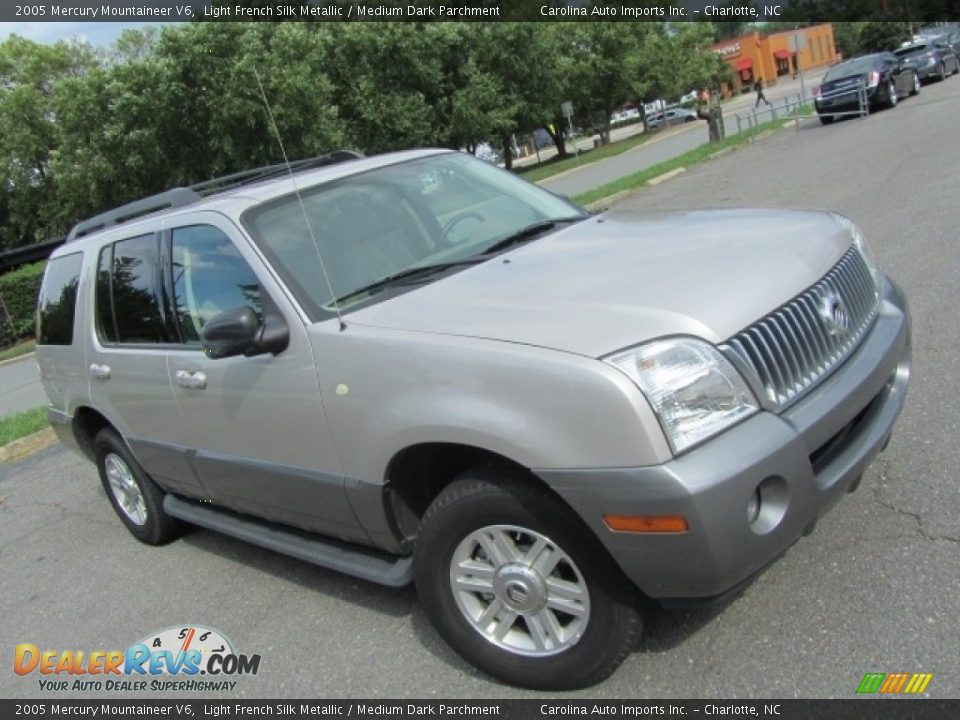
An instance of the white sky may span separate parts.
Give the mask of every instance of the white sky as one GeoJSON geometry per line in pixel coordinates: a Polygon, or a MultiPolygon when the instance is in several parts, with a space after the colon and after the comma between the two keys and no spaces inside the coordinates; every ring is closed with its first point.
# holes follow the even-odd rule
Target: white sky
{"type": "Polygon", "coordinates": [[[41,43],[47,44],[72,37],[85,40],[95,46],[110,47],[123,30],[148,25],[162,25],[167,23],[121,22],[44,22],[40,23],[22,22],[1,22],[0,27],[0,42],[13,34],[41,43]]]}

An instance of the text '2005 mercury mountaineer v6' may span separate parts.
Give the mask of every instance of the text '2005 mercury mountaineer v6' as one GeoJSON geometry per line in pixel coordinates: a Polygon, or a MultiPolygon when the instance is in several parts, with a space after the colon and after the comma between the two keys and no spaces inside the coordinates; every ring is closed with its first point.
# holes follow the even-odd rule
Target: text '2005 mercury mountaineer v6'
{"type": "Polygon", "coordinates": [[[255,170],[146,198],[80,223],[48,263],[39,300],[38,359],[57,434],[96,463],[112,506],[134,537],[154,546],[172,540],[190,523],[392,587],[412,582],[439,632],[462,656],[503,681],[536,688],[581,688],[612,674],[640,635],[642,596],[666,604],[708,600],[735,590],[787,549],[843,494],[856,488],[866,467],[885,447],[904,401],[909,375],[909,319],[903,295],[875,266],[859,228],[829,212],[751,210],[591,215],[562,198],[458,152],[420,150],[367,158],[346,152],[255,170]]]}

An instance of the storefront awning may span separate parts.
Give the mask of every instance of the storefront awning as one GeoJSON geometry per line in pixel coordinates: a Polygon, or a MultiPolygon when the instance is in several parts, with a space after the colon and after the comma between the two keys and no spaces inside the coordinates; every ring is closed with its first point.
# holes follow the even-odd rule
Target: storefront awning
{"type": "Polygon", "coordinates": [[[790,51],[785,49],[779,49],[774,51],[774,57],[780,59],[789,59],[791,55],[790,51]]]}
{"type": "Polygon", "coordinates": [[[751,69],[753,64],[752,59],[748,58],[742,58],[734,63],[734,69],[737,71],[741,71],[751,69]]]}

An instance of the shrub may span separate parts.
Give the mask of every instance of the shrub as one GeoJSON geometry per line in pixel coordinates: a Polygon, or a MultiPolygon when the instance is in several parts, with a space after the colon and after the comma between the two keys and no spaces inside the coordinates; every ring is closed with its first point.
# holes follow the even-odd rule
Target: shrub
{"type": "Polygon", "coordinates": [[[35,329],[35,312],[45,261],[40,261],[35,263],[24,265],[0,276],[0,298],[3,304],[0,308],[0,347],[12,344],[19,340],[33,336],[35,329]]]}

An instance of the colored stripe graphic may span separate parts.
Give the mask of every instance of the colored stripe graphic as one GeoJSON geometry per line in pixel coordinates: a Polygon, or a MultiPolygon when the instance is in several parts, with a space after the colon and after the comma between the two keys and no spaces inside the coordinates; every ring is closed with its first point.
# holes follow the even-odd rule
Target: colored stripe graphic
{"type": "Polygon", "coordinates": [[[933,675],[932,673],[914,673],[904,690],[905,693],[915,694],[924,692],[927,686],[932,679],[933,675]]]}
{"type": "Polygon", "coordinates": [[[870,694],[877,692],[885,676],[885,673],[866,673],[856,691],[857,693],[870,694]]]}
{"type": "Polygon", "coordinates": [[[881,687],[879,691],[882,694],[890,694],[899,693],[908,678],[908,674],[903,672],[899,673],[893,673],[889,674],[881,687]]]}
{"type": "Polygon", "coordinates": [[[871,694],[875,693],[886,694],[916,694],[923,693],[933,678],[933,673],[911,673],[900,672],[891,674],[879,673],[866,673],[855,691],[859,694],[871,694]]]}

